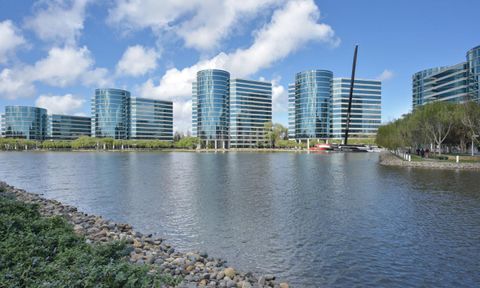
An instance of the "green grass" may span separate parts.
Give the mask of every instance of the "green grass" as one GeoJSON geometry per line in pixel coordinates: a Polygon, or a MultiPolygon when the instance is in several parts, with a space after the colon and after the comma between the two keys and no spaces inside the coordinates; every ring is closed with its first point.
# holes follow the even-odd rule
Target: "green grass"
{"type": "Polygon", "coordinates": [[[179,283],[180,279],[155,273],[149,273],[153,266],[131,264],[125,258],[131,250],[122,242],[115,242],[107,244],[96,244],[92,245],[85,243],[85,239],[75,234],[71,225],[60,217],[42,217],[35,205],[26,204],[6,196],[0,192],[0,287],[159,287],[163,285],[175,285],[179,283]]]}

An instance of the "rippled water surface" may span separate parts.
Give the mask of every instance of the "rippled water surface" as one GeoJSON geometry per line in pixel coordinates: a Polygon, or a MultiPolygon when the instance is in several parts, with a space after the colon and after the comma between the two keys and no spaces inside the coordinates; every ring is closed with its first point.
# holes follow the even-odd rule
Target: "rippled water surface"
{"type": "Polygon", "coordinates": [[[411,287],[478,287],[480,280],[480,172],[419,170],[378,166],[378,153],[348,154],[240,153],[124,153],[2,152],[0,156],[0,179],[14,185],[76,206],[85,212],[97,214],[119,222],[128,222],[143,233],[157,233],[181,250],[200,250],[227,260],[233,267],[258,273],[273,273],[297,287],[352,287],[356,286],[411,287]]]}

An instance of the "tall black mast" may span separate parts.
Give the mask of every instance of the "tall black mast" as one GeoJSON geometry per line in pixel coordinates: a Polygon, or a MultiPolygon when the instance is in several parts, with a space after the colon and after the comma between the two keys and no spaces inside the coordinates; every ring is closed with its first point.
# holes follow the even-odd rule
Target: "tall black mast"
{"type": "Polygon", "coordinates": [[[346,131],[345,129],[344,145],[347,145],[348,143],[349,130],[351,113],[351,109],[353,96],[353,92],[355,77],[356,65],[357,59],[358,45],[355,46],[354,55],[352,69],[351,80],[350,84],[349,99],[347,114],[346,131]]]}

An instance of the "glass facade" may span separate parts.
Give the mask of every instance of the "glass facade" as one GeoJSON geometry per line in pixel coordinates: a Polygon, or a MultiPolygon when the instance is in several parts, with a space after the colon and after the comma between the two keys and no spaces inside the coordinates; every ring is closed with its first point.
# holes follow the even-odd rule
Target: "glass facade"
{"type": "Polygon", "coordinates": [[[232,79],[230,82],[230,94],[229,109],[230,117],[229,126],[230,142],[229,144],[231,148],[248,148],[257,147],[259,143],[263,143],[265,140],[264,129],[265,123],[272,121],[272,86],[270,82],[266,82],[238,79],[232,79]]]}
{"type": "Polygon", "coordinates": [[[197,110],[197,84],[198,83],[194,82],[192,84],[192,135],[193,137],[197,137],[197,130],[198,125],[197,117],[198,119],[197,110]]]}
{"type": "Polygon", "coordinates": [[[436,101],[446,101],[456,103],[461,103],[472,100],[480,102],[479,88],[480,78],[480,45],[467,52],[466,57],[467,61],[455,65],[444,67],[438,67],[421,71],[416,73],[412,77],[412,98],[413,110],[420,105],[436,101]]]}
{"type": "Polygon", "coordinates": [[[116,139],[128,139],[129,118],[130,114],[129,112],[130,92],[125,90],[108,88],[106,89],[96,89],[95,94],[92,100],[92,130],[91,135],[94,137],[108,137],[116,139]]]}
{"type": "Polygon", "coordinates": [[[0,137],[5,137],[5,116],[4,114],[0,114],[0,137]]]}
{"type": "Polygon", "coordinates": [[[53,114],[48,116],[48,138],[58,140],[70,140],[79,138],[81,136],[91,136],[91,117],[76,116],[64,115],[53,114]]]}
{"type": "Polygon", "coordinates": [[[289,84],[288,87],[288,137],[291,141],[295,139],[295,85],[293,84],[289,84]]]}
{"type": "Polygon", "coordinates": [[[480,45],[467,52],[467,60],[469,80],[469,96],[471,99],[480,103],[480,45]]]}
{"type": "MultiPolygon", "coordinates": [[[[354,138],[366,138],[375,136],[381,123],[381,81],[356,79],[354,84],[349,131],[349,137],[354,138]]],[[[349,99],[350,86],[351,78],[335,78],[333,81],[333,89],[331,107],[331,137],[339,139],[344,137],[346,128],[349,99]]]]}
{"type": "Polygon", "coordinates": [[[332,86],[333,72],[325,70],[312,70],[301,72],[296,74],[295,81],[295,129],[295,139],[325,139],[330,137],[330,105],[332,86]]]}
{"type": "Polygon", "coordinates": [[[36,107],[20,106],[6,106],[5,109],[3,131],[4,129],[4,136],[6,137],[30,139],[31,140],[44,140],[47,136],[47,126],[48,118],[46,109],[36,107]]]}
{"type": "Polygon", "coordinates": [[[201,140],[210,141],[221,141],[225,146],[229,136],[229,98],[230,74],[226,71],[214,69],[197,71],[196,92],[194,96],[195,105],[192,104],[192,114],[195,119],[192,118],[192,122],[196,127],[196,132],[194,132],[201,140]]]}
{"type": "Polygon", "coordinates": [[[142,98],[131,98],[130,103],[130,126],[129,133],[130,131],[129,139],[156,139],[166,141],[173,141],[173,103],[170,101],[165,101],[142,98]]]}

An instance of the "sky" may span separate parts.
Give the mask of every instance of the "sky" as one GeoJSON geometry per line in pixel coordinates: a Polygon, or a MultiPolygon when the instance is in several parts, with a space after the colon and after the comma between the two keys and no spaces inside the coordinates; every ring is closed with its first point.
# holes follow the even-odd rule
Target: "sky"
{"type": "Polygon", "coordinates": [[[357,77],[382,80],[382,122],[388,122],[411,110],[411,75],[418,71],[437,66],[452,65],[464,61],[467,50],[479,45],[478,16],[480,1],[476,0],[251,0],[43,0],[36,1],[17,0],[0,0],[0,113],[8,105],[24,105],[44,107],[51,113],[79,115],[90,115],[90,101],[95,88],[112,87],[130,90],[133,96],[174,101],[174,130],[185,132],[191,129],[191,84],[198,70],[209,68],[226,69],[235,77],[271,81],[273,86],[273,121],[287,125],[287,86],[294,81],[295,72],[313,69],[325,69],[333,71],[335,77],[350,77],[354,46],[359,45],[357,77]]]}

